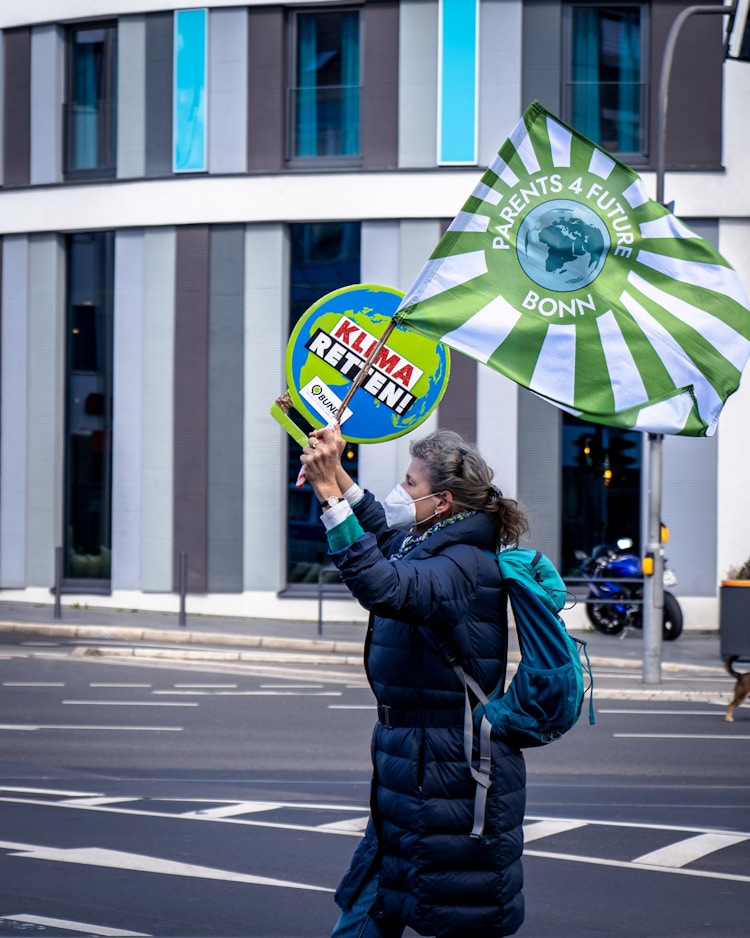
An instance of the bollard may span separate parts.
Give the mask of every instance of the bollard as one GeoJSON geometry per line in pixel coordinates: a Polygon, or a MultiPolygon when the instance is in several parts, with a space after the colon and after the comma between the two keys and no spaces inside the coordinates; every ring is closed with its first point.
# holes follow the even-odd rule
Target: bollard
{"type": "Polygon", "coordinates": [[[53,619],[57,621],[62,619],[61,599],[62,579],[62,547],[59,546],[55,548],[54,600],[53,615],[53,619]]]}
{"type": "Polygon", "coordinates": [[[180,598],[179,617],[178,623],[180,627],[186,627],[186,601],[187,579],[187,558],[188,556],[186,552],[179,552],[179,594],[180,598]]]}

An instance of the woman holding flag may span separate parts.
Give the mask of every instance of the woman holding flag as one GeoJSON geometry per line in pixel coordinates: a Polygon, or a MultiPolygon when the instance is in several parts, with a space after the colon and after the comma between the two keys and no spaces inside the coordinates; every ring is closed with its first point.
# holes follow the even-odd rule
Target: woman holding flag
{"type": "Polygon", "coordinates": [[[370,821],[335,898],[342,911],[331,938],[399,938],[407,925],[421,934],[447,938],[498,938],[515,933],[523,921],[522,868],[525,768],[522,753],[493,738],[490,783],[478,798],[476,776],[464,753],[474,734],[465,727],[465,690],[454,664],[460,664],[487,694],[504,685],[507,659],[507,601],[495,554],[500,547],[515,545],[528,526],[523,511],[492,484],[492,471],[477,450],[452,431],[438,431],[411,445],[412,459],[404,479],[380,504],[350,478],[340,463],[344,442],[337,427],[313,432],[301,458],[305,474],[321,504],[331,556],[355,598],[371,612],[365,649],[365,667],[379,707],[372,742],[373,773],[370,821]]]}

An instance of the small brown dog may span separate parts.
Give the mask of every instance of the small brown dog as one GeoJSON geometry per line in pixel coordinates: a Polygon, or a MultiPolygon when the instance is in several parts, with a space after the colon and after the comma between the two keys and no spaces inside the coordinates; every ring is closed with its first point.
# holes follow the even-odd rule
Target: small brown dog
{"type": "Polygon", "coordinates": [[[734,662],[738,660],[738,656],[730,656],[725,659],[725,667],[729,674],[736,679],[736,683],[734,691],[734,697],[727,707],[725,718],[726,722],[733,722],[733,712],[739,706],[750,696],[750,672],[741,673],[733,669],[734,662]]]}

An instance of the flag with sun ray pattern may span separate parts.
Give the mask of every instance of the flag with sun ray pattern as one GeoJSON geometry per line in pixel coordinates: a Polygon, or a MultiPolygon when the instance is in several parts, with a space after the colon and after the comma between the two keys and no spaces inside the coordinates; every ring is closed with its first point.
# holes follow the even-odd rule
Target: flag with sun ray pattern
{"type": "Polygon", "coordinates": [[[395,313],[396,323],[441,341],[498,371],[561,408],[589,421],[647,432],[696,436],[712,436],[725,399],[736,390],[750,351],[750,307],[739,276],[715,248],[648,196],[639,175],[533,102],[448,229],[395,313]]]}

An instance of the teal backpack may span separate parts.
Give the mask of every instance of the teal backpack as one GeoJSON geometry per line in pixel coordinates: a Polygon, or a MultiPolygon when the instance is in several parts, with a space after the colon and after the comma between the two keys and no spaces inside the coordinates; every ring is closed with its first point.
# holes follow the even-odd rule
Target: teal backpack
{"type": "Polygon", "coordinates": [[[466,696],[464,731],[465,754],[477,784],[473,836],[480,837],[484,827],[484,807],[490,782],[490,741],[492,736],[499,737],[515,748],[539,747],[558,739],[576,723],[580,715],[585,694],[589,690],[589,722],[594,725],[593,680],[585,642],[569,636],[559,613],[566,602],[567,591],[564,583],[551,561],[540,552],[525,548],[503,550],[497,556],[500,571],[507,588],[520,646],[521,661],[505,693],[499,687],[488,697],[474,680],[458,665],[454,666],[464,685],[466,696]],[[474,731],[479,733],[479,768],[474,767],[474,731]],[[590,686],[585,687],[581,650],[585,656],[590,686]]]}

